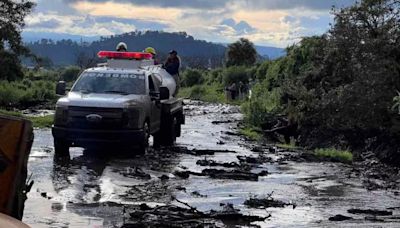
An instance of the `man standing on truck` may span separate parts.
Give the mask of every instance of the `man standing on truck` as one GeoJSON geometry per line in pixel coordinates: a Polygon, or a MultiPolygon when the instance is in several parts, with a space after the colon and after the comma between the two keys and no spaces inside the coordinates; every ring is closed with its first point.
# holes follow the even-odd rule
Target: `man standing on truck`
{"type": "Polygon", "coordinates": [[[177,94],[180,87],[180,83],[179,70],[181,63],[180,59],[177,54],[177,51],[173,50],[172,50],[169,52],[169,56],[164,64],[164,67],[167,72],[173,77],[176,83],[176,89],[174,94],[173,95],[175,96],[177,94]]]}
{"type": "Polygon", "coordinates": [[[120,52],[126,52],[127,50],[127,46],[124,42],[120,42],[120,44],[119,42],[116,48],[117,51],[120,52]]]}

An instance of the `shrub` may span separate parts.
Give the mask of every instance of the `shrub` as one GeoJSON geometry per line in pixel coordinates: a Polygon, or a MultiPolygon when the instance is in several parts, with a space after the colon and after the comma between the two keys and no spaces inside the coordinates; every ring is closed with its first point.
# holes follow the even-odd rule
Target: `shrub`
{"type": "Polygon", "coordinates": [[[246,102],[241,106],[242,110],[245,115],[245,121],[249,124],[255,126],[260,126],[272,115],[281,112],[282,108],[280,104],[281,90],[277,88],[271,91],[266,90],[263,84],[259,83],[252,88],[252,92],[251,99],[246,102]]]}
{"type": "Polygon", "coordinates": [[[247,67],[243,66],[234,66],[224,69],[223,74],[223,80],[225,85],[229,85],[233,83],[245,82],[248,82],[249,80],[249,76],[247,71],[247,67]]]}
{"type": "Polygon", "coordinates": [[[15,105],[18,104],[24,92],[25,91],[14,86],[10,83],[5,81],[1,81],[3,82],[0,82],[0,106],[5,107],[10,107],[15,105]]]}
{"type": "Polygon", "coordinates": [[[206,74],[206,79],[205,79],[207,84],[209,85],[214,84],[222,84],[223,82],[223,70],[222,68],[218,68],[210,71],[206,74]]]}
{"type": "Polygon", "coordinates": [[[55,86],[53,82],[47,81],[39,80],[41,81],[30,81],[29,79],[25,79],[22,81],[11,82],[5,81],[0,81],[0,107],[15,107],[24,108],[46,102],[51,101],[55,101],[56,97],[55,92],[55,86]]]}
{"type": "Polygon", "coordinates": [[[182,82],[183,86],[188,87],[201,84],[204,82],[203,72],[199,71],[201,70],[192,69],[188,69],[184,71],[182,78],[182,82]]]}

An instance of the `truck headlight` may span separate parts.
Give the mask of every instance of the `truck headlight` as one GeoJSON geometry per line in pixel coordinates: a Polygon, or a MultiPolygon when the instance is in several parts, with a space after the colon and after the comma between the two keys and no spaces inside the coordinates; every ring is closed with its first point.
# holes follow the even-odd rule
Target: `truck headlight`
{"type": "Polygon", "coordinates": [[[139,108],[135,107],[136,108],[128,108],[124,109],[123,118],[123,122],[126,127],[131,128],[137,129],[141,127],[140,124],[140,114],[141,110],[139,108]]]}
{"type": "Polygon", "coordinates": [[[67,124],[68,118],[68,107],[66,106],[56,106],[56,109],[54,119],[54,125],[59,126],[65,126],[67,124]]]}

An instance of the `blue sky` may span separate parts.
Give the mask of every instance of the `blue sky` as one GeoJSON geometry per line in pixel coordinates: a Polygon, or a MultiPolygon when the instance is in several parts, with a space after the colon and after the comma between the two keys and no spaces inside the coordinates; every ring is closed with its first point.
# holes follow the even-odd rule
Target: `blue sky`
{"type": "Polygon", "coordinates": [[[52,33],[85,36],[105,36],[138,30],[161,30],[170,32],[185,31],[196,38],[216,42],[221,42],[225,43],[234,41],[241,37],[245,37],[259,45],[283,47],[294,43],[303,37],[317,34],[321,34],[329,29],[329,23],[333,20],[330,11],[333,5],[339,7],[351,5],[356,0],[130,0],[89,0],[85,1],[71,0],[33,0],[37,4],[35,10],[26,20],[27,24],[24,33],[47,34],[52,33]]]}

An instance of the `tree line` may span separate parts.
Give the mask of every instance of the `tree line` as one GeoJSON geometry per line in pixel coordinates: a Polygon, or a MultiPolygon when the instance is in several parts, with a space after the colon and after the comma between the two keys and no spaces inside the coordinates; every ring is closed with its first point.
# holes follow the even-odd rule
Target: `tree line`
{"type": "MultiPolygon", "coordinates": [[[[96,57],[98,50],[115,50],[116,45],[120,42],[125,42],[130,51],[141,51],[150,46],[156,49],[159,58],[163,60],[167,57],[169,51],[173,49],[176,50],[183,60],[182,64],[186,67],[197,68],[217,67],[223,64],[222,60],[226,49],[224,46],[200,40],[196,40],[191,36],[183,32],[170,33],[158,31],[136,31],[118,35],[114,35],[109,37],[100,37],[100,39],[91,43],[73,41],[68,39],[64,40],[54,41],[50,39],[44,39],[34,42],[27,43],[27,47],[37,56],[46,57],[47,62],[54,66],[79,65],[83,63],[87,67],[94,65],[99,61],[96,57]]],[[[25,64],[31,64],[33,63],[26,60],[25,64]]]]}

